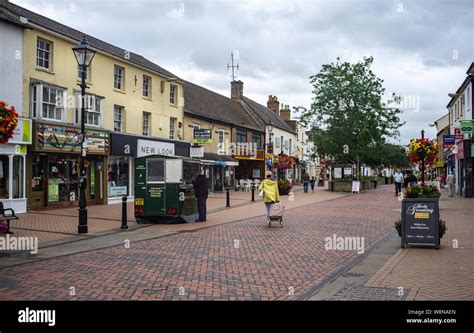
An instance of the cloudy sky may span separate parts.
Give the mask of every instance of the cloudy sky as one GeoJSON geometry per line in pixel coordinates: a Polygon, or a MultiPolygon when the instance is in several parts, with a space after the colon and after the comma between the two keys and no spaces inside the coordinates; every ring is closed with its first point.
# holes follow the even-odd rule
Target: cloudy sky
{"type": "Polygon", "coordinates": [[[400,143],[407,143],[410,138],[417,136],[423,127],[432,138],[436,135],[435,130],[427,125],[446,113],[446,106],[449,101],[447,94],[456,90],[465,78],[465,72],[474,58],[474,2],[470,0],[372,0],[276,1],[264,0],[246,1],[230,0],[224,1],[202,0],[187,1],[137,0],[11,0],[15,3],[125,49],[141,54],[181,77],[228,96],[230,95],[230,73],[227,69],[231,52],[237,56],[239,65],[238,78],[244,82],[244,94],[265,105],[269,94],[276,95],[283,104],[309,106],[311,102],[311,88],[308,76],[318,73],[322,64],[335,61],[337,57],[350,62],[356,62],[364,56],[375,56],[373,70],[384,82],[387,94],[394,92],[405,97],[403,120],[408,123],[401,128],[400,143]]]}

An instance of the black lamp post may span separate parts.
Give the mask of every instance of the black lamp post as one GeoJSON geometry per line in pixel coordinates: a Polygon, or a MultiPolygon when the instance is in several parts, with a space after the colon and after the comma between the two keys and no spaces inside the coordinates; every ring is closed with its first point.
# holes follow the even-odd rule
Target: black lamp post
{"type": "MultiPolygon", "coordinates": [[[[425,176],[425,163],[426,151],[425,153],[424,149],[420,155],[420,158],[422,166],[421,175],[422,173],[422,184],[424,184],[425,176]]],[[[423,129],[421,132],[421,138],[424,139],[424,135],[425,131],[423,129]]]]}
{"type": "MultiPolygon", "coordinates": [[[[272,138],[273,134],[273,124],[271,120],[270,121],[268,125],[269,139],[269,146],[271,146],[272,147],[271,152],[272,150],[272,155],[274,153],[273,148],[272,138]]],[[[272,170],[272,166],[270,165],[269,164],[269,168],[270,172],[272,170]]],[[[268,148],[267,151],[266,153],[268,153],[268,148]]]]}
{"type": "Polygon", "coordinates": [[[85,125],[85,91],[87,87],[86,82],[86,76],[87,70],[96,52],[96,50],[88,45],[85,35],[81,43],[72,48],[79,68],[81,71],[81,83],[77,85],[81,86],[81,128],[79,136],[79,142],[81,145],[80,172],[80,187],[79,210],[79,218],[78,233],[88,233],[87,218],[87,205],[85,192],[87,183],[87,180],[85,166],[86,153],[85,140],[86,136],[85,125]]]}

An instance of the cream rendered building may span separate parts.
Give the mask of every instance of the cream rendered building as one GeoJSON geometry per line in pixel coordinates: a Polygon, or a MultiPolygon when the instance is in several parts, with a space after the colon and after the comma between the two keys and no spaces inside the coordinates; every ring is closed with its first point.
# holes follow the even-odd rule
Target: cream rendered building
{"type": "Polygon", "coordinates": [[[22,116],[33,119],[33,144],[28,151],[26,171],[26,184],[29,208],[75,206],[78,199],[78,167],[80,147],[76,144],[80,126],[80,73],[72,50],[86,35],[88,44],[98,50],[87,73],[86,105],[87,157],[88,178],[87,197],[89,203],[103,204],[116,201],[124,195],[133,198],[133,154],[128,151],[113,157],[114,133],[125,133],[136,144],[137,138],[178,142],[183,139],[183,84],[176,76],[140,55],[115,46],[8,2],[2,2],[1,6],[20,18],[26,28],[23,32],[23,91],[22,116]]]}

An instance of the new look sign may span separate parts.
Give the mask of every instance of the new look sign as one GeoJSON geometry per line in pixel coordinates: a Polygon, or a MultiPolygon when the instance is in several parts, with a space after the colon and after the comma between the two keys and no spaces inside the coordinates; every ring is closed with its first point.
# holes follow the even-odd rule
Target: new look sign
{"type": "Polygon", "coordinates": [[[142,157],[152,155],[175,156],[175,145],[172,143],[154,141],[144,140],[139,139],[137,142],[137,157],[142,157]]]}

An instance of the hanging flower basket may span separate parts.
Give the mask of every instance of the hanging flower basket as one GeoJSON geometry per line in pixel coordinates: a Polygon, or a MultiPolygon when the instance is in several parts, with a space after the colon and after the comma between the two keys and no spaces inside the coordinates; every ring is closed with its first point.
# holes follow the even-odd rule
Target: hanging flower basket
{"type": "Polygon", "coordinates": [[[286,155],[276,155],[273,160],[273,167],[281,169],[288,169],[292,167],[292,159],[290,156],[286,155]]]}
{"type": "Polygon", "coordinates": [[[420,138],[416,139],[412,139],[409,144],[408,153],[409,160],[413,163],[417,164],[422,162],[423,159],[425,165],[433,164],[436,160],[439,149],[436,141],[424,138],[420,138]]]}
{"type": "Polygon", "coordinates": [[[3,101],[0,101],[0,144],[4,144],[8,142],[9,139],[13,137],[14,131],[18,123],[18,114],[13,106],[9,107],[8,108],[8,104],[3,101]]]}

